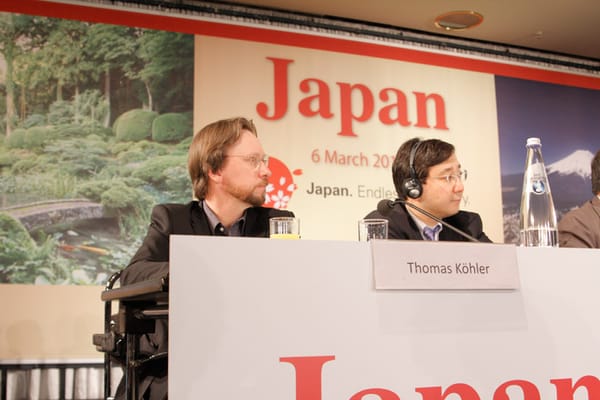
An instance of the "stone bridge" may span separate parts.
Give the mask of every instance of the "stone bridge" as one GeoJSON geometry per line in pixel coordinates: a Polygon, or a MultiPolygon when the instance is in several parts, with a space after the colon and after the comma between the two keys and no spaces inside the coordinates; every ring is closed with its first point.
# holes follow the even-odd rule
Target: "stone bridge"
{"type": "Polygon", "coordinates": [[[5,213],[20,221],[28,231],[31,231],[57,224],[68,223],[85,219],[101,218],[105,216],[103,206],[98,203],[92,202],[86,199],[62,199],[60,200],[51,200],[19,205],[5,208],[0,208],[0,213],[5,213]]]}

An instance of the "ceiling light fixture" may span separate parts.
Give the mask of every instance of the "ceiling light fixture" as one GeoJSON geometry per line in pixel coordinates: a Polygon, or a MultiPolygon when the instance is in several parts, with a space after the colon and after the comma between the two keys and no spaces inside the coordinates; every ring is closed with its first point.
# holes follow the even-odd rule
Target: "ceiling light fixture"
{"type": "Polygon", "coordinates": [[[469,11],[453,11],[442,14],[435,18],[434,24],[439,28],[448,31],[459,31],[473,28],[481,24],[483,20],[483,15],[474,11],[467,10],[469,11]]]}

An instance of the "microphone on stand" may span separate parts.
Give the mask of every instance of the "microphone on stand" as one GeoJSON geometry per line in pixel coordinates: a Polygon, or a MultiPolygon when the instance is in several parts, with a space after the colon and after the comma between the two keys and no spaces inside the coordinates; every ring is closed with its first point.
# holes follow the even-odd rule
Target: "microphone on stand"
{"type": "Polygon", "coordinates": [[[396,204],[402,204],[413,209],[434,220],[444,226],[453,231],[472,242],[481,242],[472,236],[461,230],[453,226],[439,218],[435,216],[429,212],[413,204],[404,200],[399,199],[393,200],[384,199],[379,202],[377,206],[377,210],[381,215],[385,216],[389,216],[393,209],[396,204]]]}

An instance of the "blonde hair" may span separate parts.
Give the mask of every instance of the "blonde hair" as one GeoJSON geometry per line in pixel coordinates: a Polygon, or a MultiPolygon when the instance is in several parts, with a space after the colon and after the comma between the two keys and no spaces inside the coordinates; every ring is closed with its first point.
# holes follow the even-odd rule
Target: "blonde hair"
{"type": "Polygon", "coordinates": [[[203,127],[194,137],[190,146],[188,156],[188,169],[192,184],[193,192],[196,199],[201,200],[205,198],[208,190],[208,173],[212,171],[218,171],[221,167],[223,163],[226,150],[240,139],[243,130],[247,130],[257,136],[257,132],[252,120],[241,117],[219,120],[203,127]]]}

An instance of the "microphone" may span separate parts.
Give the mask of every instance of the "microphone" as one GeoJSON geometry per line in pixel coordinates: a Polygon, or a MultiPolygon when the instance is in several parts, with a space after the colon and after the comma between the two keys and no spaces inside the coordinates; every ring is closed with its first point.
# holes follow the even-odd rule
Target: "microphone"
{"type": "Polygon", "coordinates": [[[391,214],[392,210],[396,204],[403,204],[423,214],[458,234],[472,242],[480,242],[479,240],[446,222],[427,211],[411,203],[404,200],[399,199],[393,200],[384,199],[378,203],[377,210],[380,214],[384,216],[388,216],[391,214]]]}

